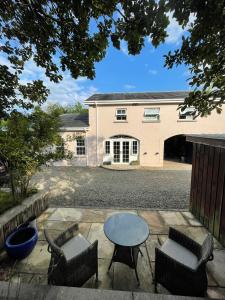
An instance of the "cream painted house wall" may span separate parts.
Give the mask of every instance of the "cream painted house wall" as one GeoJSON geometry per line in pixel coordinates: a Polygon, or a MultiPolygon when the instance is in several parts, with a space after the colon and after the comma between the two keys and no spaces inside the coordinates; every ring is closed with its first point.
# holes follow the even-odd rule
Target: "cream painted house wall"
{"type": "Polygon", "coordinates": [[[178,103],[168,103],[164,104],[155,102],[154,104],[112,104],[108,105],[104,104],[89,105],[89,129],[87,133],[87,139],[88,147],[87,152],[88,160],[87,164],[90,166],[94,166],[101,165],[103,161],[104,151],[104,142],[111,137],[117,135],[127,135],[138,139],[140,143],[140,165],[145,166],[163,166],[164,142],[167,138],[180,134],[206,134],[225,133],[225,108],[220,115],[213,111],[211,115],[203,118],[199,117],[195,121],[179,120],[179,112],[177,111],[178,103]],[[156,122],[144,121],[144,108],[154,108],[159,106],[160,110],[160,121],[156,122]],[[115,113],[117,108],[127,108],[127,121],[116,121],[115,113]]]}
{"type": "Polygon", "coordinates": [[[68,131],[60,132],[60,134],[64,141],[64,149],[70,151],[72,154],[72,158],[68,160],[63,160],[54,162],[54,165],[57,166],[86,166],[88,165],[88,161],[87,160],[88,156],[87,154],[83,155],[80,156],[76,155],[76,138],[81,136],[85,138],[86,148],[86,154],[88,149],[87,140],[87,134],[85,130],[77,130],[75,131],[68,131]]]}

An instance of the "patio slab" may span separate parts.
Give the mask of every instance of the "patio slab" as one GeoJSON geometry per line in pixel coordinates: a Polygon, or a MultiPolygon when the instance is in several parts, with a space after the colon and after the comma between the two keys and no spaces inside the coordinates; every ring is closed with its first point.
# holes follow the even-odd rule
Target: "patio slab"
{"type": "Polygon", "coordinates": [[[113,288],[117,290],[132,291],[146,291],[151,292],[153,291],[152,280],[152,274],[151,274],[149,262],[146,247],[142,247],[142,250],[143,256],[139,255],[138,259],[137,270],[140,282],[140,286],[138,286],[137,281],[134,270],[123,264],[119,263],[113,263],[114,265],[114,275],[113,288]]]}
{"type": "Polygon", "coordinates": [[[213,254],[214,256],[214,260],[208,263],[207,266],[207,267],[209,271],[212,275],[213,277],[219,285],[219,286],[224,287],[225,287],[225,250],[214,250],[213,254]]]}
{"type": "MultiPolygon", "coordinates": [[[[101,290],[103,289],[112,290],[121,290],[134,292],[133,296],[142,291],[149,292],[153,292],[154,288],[152,283],[152,279],[154,275],[155,257],[155,247],[163,244],[166,240],[169,226],[172,226],[185,233],[197,241],[201,243],[204,239],[208,232],[203,226],[197,226],[189,212],[145,210],[137,210],[93,209],[83,209],[65,208],[61,209],[51,208],[45,211],[38,219],[39,239],[35,248],[31,254],[25,259],[16,263],[12,259],[8,258],[5,252],[0,253],[0,279],[11,281],[17,283],[23,283],[45,284],[47,281],[47,272],[50,258],[50,254],[47,251],[47,245],[43,233],[43,228],[48,228],[52,237],[55,238],[63,231],[75,223],[79,223],[79,232],[87,238],[91,242],[98,240],[98,252],[99,280],[96,284],[94,275],[83,287],[101,290]],[[110,261],[113,253],[114,245],[106,238],[103,228],[105,220],[114,213],[125,212],[137,213],[146,220],[149,225],[150,231],[150,235],[145,244],[141,245],[141,249],[144,255],[142,258],[139,254],[138,263],[138,272],[140,279],[140,285],[138,288],[134,270],[120,263],[113,263],[110,272],[107,272],[110,261]]],[[[219,243],[215,240],[215,248],[214,252],[215,258],[213,262],[208,263],[208,274],[209,286],[208,293],[209,297],[222,297],[225,287],[225,251],[219,243]]],[[[159,293],[168,295],[168,291],[159,285],[159,293]]]]}
{"type": "Polygon", "coordinates": [[[155,248],[160,246],[159,242],[158,237],[157,235],[150,235],[146,242],[146,246],[148,251],[148,256],[149,254],[150,261],[155,261],[155,248]]]}
{"type": "Polygon", "coordinates": [[[162,211],[159,211],[160,214],[164,220],[167,225],[172,226],[176,225],[177,226],[184,225],[188,225],[187,221],[184,218],[181,213],[181,212],[162,211]]]}
{"type": "Polygon", "coordinates": [[[102,258],[111,259],[113,252],[114,246],[107,238],[104,233],[103,228],[103,224],[101,223],[92,223],[91,226],[88,236],[88,240],[92,243],[96,240],[98,240],[98,254],[99,258],[102,258]]]}
{"type": "Polygon", "coordinates": [[[202,226],[202,225],[194,216],[191,212],[189,212],[185,211],[187,212],[182,212],[182,214],[184,217],[188,222],[191,226],[202,226]]]}
{"type": "Polygon", "coordinates": [[[168,232],[168,227],[161,216],[158,212],[159,211],[145,211],[139,210],[138,213],[142,218],[144,218],[149,225],[150,227],[150,234],[167,234],[168,232]]]}

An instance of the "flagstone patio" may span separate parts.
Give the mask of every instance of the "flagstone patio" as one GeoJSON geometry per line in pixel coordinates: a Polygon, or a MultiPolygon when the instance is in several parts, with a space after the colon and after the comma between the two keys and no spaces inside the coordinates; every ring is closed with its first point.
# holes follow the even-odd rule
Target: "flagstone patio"
{"type": "MultiPolygon", "coordinates": [[[[103,230],[103,224],[108,217],[113,214],[125,210],[101,209],[59,208],[48,208],[38,219],[39,239],[35,248],[31,254],[24,260],[16,262],[9,258],[3,250],[0,254],[0,280],[3,280],[15,282],[47,284],[47,272],[50,256],[47,250],[47,245],[43,233],[43,228],[48,228],[53,238],[59,234],[74,223],[79,223],[79,232],[82,234],[91,242],[98,239],[99,243],[98,253],[99,259],[99,281],[96,286],[94,278],[90,279],[83,287],[114,290],[154,292],[152,281],[154,275],[155,247],[161,245],[167,237],[169,226],[172,226],[184,232],[196,240],[201,243],[207,234],[207,230],[187,211],[167,211],[145,210],[126,210],[132,213],[137,214],[144,218],[150,226],[150,235],[146,243],[141,246],[143,257],[139,255],[138,267],[138,271],[140,279],[140,285],[138,288],[134,271],[125,265],[118,263],[113,264],[110,272],[106,272],[113,252],[113,245],[105,236],[103,230]]],[[[208,276],[209,282],[208,297],[213,298],[225,298],[225,250],[215,239],[214,248],[214,261],[208,263],[208,276]]],[[[160,287],[158,292],[169,294],[164,288],[160,287]]]]}

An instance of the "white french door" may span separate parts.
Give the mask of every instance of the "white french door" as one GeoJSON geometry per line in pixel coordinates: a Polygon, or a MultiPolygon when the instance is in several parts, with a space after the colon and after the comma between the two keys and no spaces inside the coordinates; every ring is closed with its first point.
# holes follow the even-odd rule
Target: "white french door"
{"type": "Polygon", "coordinates": [[[113,141],[113,163],[129,163],[130,161],[130,142],[125,140],[119,140],[117,141],[113,141]]]}

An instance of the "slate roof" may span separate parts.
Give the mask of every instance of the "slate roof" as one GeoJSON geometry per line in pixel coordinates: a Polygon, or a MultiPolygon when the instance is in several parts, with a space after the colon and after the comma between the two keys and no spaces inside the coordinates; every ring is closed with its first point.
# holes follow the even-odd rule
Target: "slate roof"
{"type": "Polygon", "coordinates": [[[85,101],[89,102],[87,101],[110,100],[146,100],[150,99],[154,100],[161,99],[177,99],[184,98],[187,96],[189,92],[185,91],[176,91],[172,92],[153,92],[133,93],[115,93],[99,94],[95,94],[90,97],[85,101]]]}
{"type": "Polygon", "coordinates": [[[70,114],[66,114],[60,115],[61,125],[61,127],[82,127],[87,127],[89,126],[89,122],[88,113],[84,114],[72,113],[70,114]]]}

